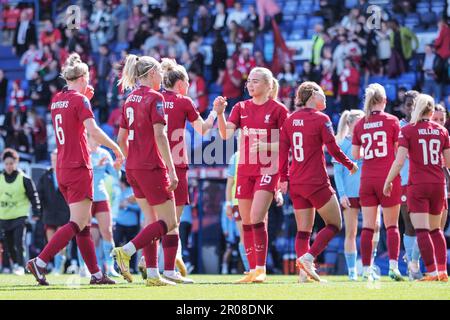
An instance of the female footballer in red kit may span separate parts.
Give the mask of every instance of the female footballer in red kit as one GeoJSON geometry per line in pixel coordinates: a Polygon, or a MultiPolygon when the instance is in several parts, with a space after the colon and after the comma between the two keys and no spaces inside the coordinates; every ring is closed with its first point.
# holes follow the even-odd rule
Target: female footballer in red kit
{"type": "MultiPolygon", "coordinates": [[[[149,246],[172,230],[177,227],[174,197],[173,191],[177,188],[178,181],[165,129],[166,123],[164,109],[164,98],[159,92],[162,76],[161,64],[153,58],[146,56],[140,57],[129,54],[126,59],[122,76],[119,82],[125,90],[134,89],[127,98],[123,107],[118,139],[119,144],[126,157],[126,177],[134,192],[137,203],[146,217],[151,216],[154,209],[159,220],[148,225],[134,238],[124,246],[113,249],[112,255],[116,260],[122,275],[128,282],[132,282],[132,276],[129,269],[129,262],[132,255],[138,250],[149,246]]],[[[147,277],[146,284],[150,286],[161,286],[175,283],[162,278],[158,272],[147,277]]]]}
{"type": "Polygon", "coordinates": [[[218,123],[220,135],[224,140],[232,137],[236,129],[241,128],[240,153],[236,186],[236,197],[239,203],[239,212],[242,219],[244,244],[251,271],[236,283],[264,282],[266,278],[266,265],[268,234],[265,222],[268,210],[279,185],[278,163],[279,129],[287,117],[288,111],[284,105],[272,98],[272,91],[274,87],[274,77],[269,69],[257,67],[250,72],[246,86],[252,98],[238,103],[234,106],[226,122],[223,111],[227,99],[219,97],[214,104],[218,114],[218,123]]]}
{"type": "Polygon", "coordinates": [[[363,279],[370,281],[374,280],[371,267],[372,253],[372,241],[377,218],[378,205],[382,205],[383,219],[387,232],[387,242],[389,257],[389,277],[396,281],[404,281],[398,268],[398,261],[400,246],[400,236],[398,228],[398,223],[401,200],[401,186],[400,175],[393,180],[393,187],[391,195],[387,196],[383,194],[383,185],[387,174],[395,158],[395,153],[397,149],[399,130],[400,132],[399,120],[394,116],[384,112],[387,100],[384,87],[376,83],[370,85],[366,88],[364,106],[365,116],[355,125],[352,143],[352,154],[355,159],[363,158],[360,189],[360,200],[362,208],[363,222],[360,247],[363,267],[363,279]]]}
{"type": "Polygon", "coordinates": [[[62,74],[67,83],[67,87],[53,97],[51,108],[51,115],[57,142],[57,162],[56,171],[59,188],[70,207],[70,222],[59,229],[42,251],[37,258],[30,260],[27,265],[27,269],[32,273],[40,285],[48,285],[45,276],[45,269],[48,262],[76,236],[77,244],[91,274],[91,284],[114,284],[115,282],[102,273],[97,264],[95,249],[90,233],[91,208],[93,195],[93,176],[87,141],[87,133],[97,142],[113,150],[116,156],[116,161],[119,166],[123,160],[123,155],[120,149],[96,124],[87,95],[92,97],[92,87],[88,87],[89,79],[89,67],[82,62],[78,54],[72,54],[68,58],[62,70],[62,74]]]}
{"type": "Polygon", "coordinates": [[[439,281],[448,282],[447,267],[447,250],[445,238],[441,228],[442,212],[446,202],[445,183],[445,176],[441,166],[444,158],[446,167],[450,167],[450,145],[448,132],[443,126],[431,121],[435,107],[433,97],[420,93],[416,100],[410,123],[401,129],[399,141],[399,149],[394,162],[384,184],[384,194],[389,197],[393,188],[393,181],[403,166],[405,160],[408,155],[410,162],[407,198],[411,221],[415,229],[420,252],[428,273],[420,281],[439,281]]]}
{"type": "Polygon", "coordinates": [[[314,259],[324,250],[331,239],[340,231],[342,223],[341,218],[340,206],[327,174],[326,165],[323,147],[326,146],[328,151],[335,159],[346,167],[351,175],[358,170],[357,165],[350,160],[337,145],[334,134],[332,124],[328,116],[321,112],[326,108],[325,95],[319,85],[313,82],[304,82],[299,86],[296,96],[296,105],[299,109],[289,116],[281,128],[280,145],[280,169],[281,189],[283,193],[287,192],[289,183],[289,192],[293,204],[298,231],[296,241],[297,264],[300,269],[300,282],[307,282],[309,277],[316,281],[322,281],[314,268],[314,259]],[[316,208],[327,225],[319,232],[312,246],[309,248],[310,236],[312,231],[316,208]],[[288,174],[288,161],[289,151],[292,151],[292,161],[288,174]]]}

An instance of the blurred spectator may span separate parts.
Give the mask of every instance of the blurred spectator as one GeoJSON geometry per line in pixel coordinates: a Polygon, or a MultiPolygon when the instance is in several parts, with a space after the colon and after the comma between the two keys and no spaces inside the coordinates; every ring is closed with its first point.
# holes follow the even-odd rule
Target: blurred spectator
{"type": "Polygon", "coordinates": [[[246,80],[251,70],[255,67],[256,67],[256,63],[254,58],[251,54],[249,48],[241,48],[243,49],[239,49],[239,54],[237,58],[237,62],[236,65],[237,69],[241,72],[244,80],[246,80]]]}
{"type": "Polygon", "coordinates": [[[47,131],[45,121],[39,116],[33,107],[28,113],[27,123],[26,126],[30,132],[32,136],[33,147],[34,151],[35,159],[36,162],[44,161],[48,161],[47,136],[47,131]]]}
{"type": "Polygon", "coordinates": [[[149,24],[149,23],[145,21],[141,23],[137,29],[137,32],[133,33],[129,33],[129,35],[133,34],[133,37],[130,44],[130,49],[134,49],[141,50],[144,44],[148,38],[152,35],[150,31],[149,24]]]}
{"type": "Polygon", "coordinates": [[[358,109],[358,98],[359,92],[360,76],[359,72],[353,65],[351,59],[347,58],[344,63],[344,68],[339,75],[339,93],[341,104],[341,111],[346,110],[354,109],[358,109]]]}
{"type": "Polygon", "coordinates": [[[151,36],[146,39],[142,49],[148,54],[151,50],[157,48],[161,51],[163,51],[167,48],[168,44],[165,38],[163,37],[163,33],[161,29],[157,28],[151,36]]]}
{"type": "Polygon", "coordinates": [[[21,81],[16,79],[13,83],[12,91],[10,93],[9,108],[17,109],[21,109],[25,108],[25,93],[23,89],[21,87],[21,81]]]}
{"type": "Polygon", "coordinates": [[[19,156],[15,150],[9,149],[5,149],[2,155],[2,160],[5,168],[0,177],[0,232],[4,233],[6,246],[13,263],[13,272],[17,275],[25,275],[25,238],[26,222],[29,215],[31,205],[33,219],[40,219],[41,210],[39,198],[33,181],[20,170],[18,168],[19,160],[19,156]]]}
{"type": "Polygon", "coordinates": [[[333,61],[337,75],[341,75],[344,68],[344,62],[346,58],[351,58],[354,62],[359,60],[360,55],[361,57],[361,50],[359,46],[353,41],[348,41],[347,35],[339,35],[338,38],[339,43],[334,51],[333,56],[333,61]]]}
{"type": "MultiPolygon", "coordinates": [[[[409,61],[411,58],[414,52],[418,47],[419,43],[417,37],[409,28],[400,26],[397,20],[391,20],[391,26],[392,32],[390,35],[390,39],[392,54],[397,56],[401,59],[400,61],[403,65],[404,71],[408,70],[409,61]]],[[[392,76],[396,74],[391,71],[392,76]]],[[[396,73],[401,74],[402,72],[396,73]]]]}
{"type": "Polygon", "coordinates": [[[128,9],[128,0],[120,0],[120,2],[118,6],[113,9],[112,16],[113,22],[115,26],[116,28],[117,26],[117,41],[121,43],[123,43],[127,41],[127,32],[129,28],[128,23],[129,16],[128,9]]]}
{"type": "Polygon", "coordinates": [[[232,21],[236,22],[237,25],[242,26],[243,23],[247,18],[248,13],[242,10],[242,6],[240,2],[235,2],[234,4],[234,8],[228,16],[226,23],[227,23],[228,28],[231,28],[232,21]]]}
{"type": "Polygon", "coordinates": [[[203,74],[204,68],[204,58],[203,54],[199,51],[199,43],[196,41],[192,41],[189,46],[189,53],[191,57],[192,60],[190,68],[195,70],[198,71],[198,74],[203,74]]]}
{"type": "Polygon", "coordinates": [[[396,99],[388,104],[387,112],[388,112],[394,115],[400,119],[404,118],[407,115],[404,113],[404,109],[405,95],[407,91],[405,87],[400,87],[397,92],[397,94],[396,99]]]}
{"type": "Polygon", "coordinates": [[[10,45],[13,40],[14,32],[16,29],[20,17],[21,11],[14,2],[10,4],[5,4],[3,8],[2,16],[1,18],[4,24],[3,29],[3,38],[2,40],[4,44],[10,45]]]}
{"type": "Polygon", "coordinates": [[[51,20],[47,20],[44,22],[44,26],[39,36],[39,41],[41,45],[50,45],[53,43],[60,44],[62,40],[61,32],[56,27],[55,29],[51,20]]]}
{"type": "Polygon", "coordinates": [[[216,32],[216,37],[214,42],[212,46],[212,62],[211,66],[212,72],[212,81],[216,81],[220,70],[225,68],[225,61],[228,57],[227,46],[220,32],[216,32]]]}
{"type": "Polygon", "coordinates": [[[352,31],[356,30],[356,26],[358,23],[358,18],[360,14],[359,8],[352,8],[349,13],[348,15],[344,16],[340,24],[342,26],[348,30],[352,31]]]}
{"type": "Polygon", "coordinates": [[[323,33],[323,25],[317,23],[314,27],[315,33],[312,38],[312,43],[313,41],[312,48],[312,52],[311,61],[312,65],[316,67],[320,65],[321,55],[322,49],[324,44],[323,33]]]}
{"type": "Polygon", "coordinates": [[[242,99],[242,75],[240,71],[236,67],[234,60],[229,57],[226,61],[226,68],[220,71],[220,74],[217,83],[223,87],[222,96],[226,97],[228,103],[226,113],[230,112],[232,107],[239,101],[242,99]]]}
{"type": "Polygon", "coordinates": [[[228,15],[226,11],[225,12],[225,7],[223,3],[221,2],[217,2],[215,6],[216,10],[216,13],[212,20],[213,20],[213,26],[212,26],[215,31],[219,31],[221,32],[225,30],[226,23],[228,15]]]}
{"type": "Polygon", "coordinates": [[[206,6],[202,5],[198,8],[196,17],[194,20],[193,28],[197,34],[203,37],[204,37],[208,34],[210,30],[212,25],[211,18],[210,14],[206,6]]]}
{"type": "Polygon", "coordinates": [[[277,23],[280,23],[282,19],[282,14],[280,9],[276,1],[272,0],[256,0],[256,3],[259,20],[259,30],[263,30],[265,26],[265,23],[266,17],[274,18],[277,23]]]}
{"type": "Polygon", "coordinates": [[[96,64],[97,76],[98,85],[97,86],[98,94],[103,97],[106,97],[108,86],[108,77],[110,73],[111,69],[113,63],[111,54],[107,45],[101,45],[99,49],[99,56],[98,60],[96,64]]]}
{"type": "Polygon", "coordinates": [[[378,43],[377,50],[377,56],[378,58],[382,63],[385,68],[391,56],[391,52],[390,37],[387,23],[382,21],[381,25],[381,29],[379,30],[375,30],[376,35],[376,39],[378,43]]]}
{"type": "Polygon", "coordinates": [[[45,108],[49,105],[50,101],[50,94],[48,86],[44,83],[42,77],[38,76],[36,73],[34,78],[30,83],[29,91],[30,93],[30,98],[34,107],[38,109],[41,108],[45,108]]]}
{"type": "Polygon", "coordinates": [[[284,80],[291,86],[293,87],[296,85],[297,81],[297,75],[294,68],[293,64],[289,62],[285,62],[282,69],[281,73],[278,74],[277,78],[279,81],[284,80]]]}
{"type": "Polygon", "coordinates": [[[35,73],[37,73],[40,69],[40,57],[42,53],[36,48],[36,44],[33,43],[29,45],[29,49],[23,54],[21,58],[20,63],[22,66],[25,66],[25,78],[29,81],[33,79],[35,73]]]}
{"type": "Polygon", "coordinates": [[[437,83],[437,76],[434,70],[436,61],[437,63],[436,55],[433,51],[432,45],[425,45],[425,54],[422,66],[423,78],[423,84],[422,89],[423,93],[428,94],[433,96],[436,102],[440,102],[442,94],[441,89],[442,85],[437,83]]]}
{"type": "Polygon", "coordinates": [[[187,46],[189,45],[192,40],[194,35],[194,31],[190,23],[190,21],[188,17],[183,17],[181,21],[180,35],[181,37],[185,42],[187,46]]]}
{"type": "Polygon", "coordinates": [[[93,11],[90,17],[89,27],[90,33],[90,40],[93,53],[94,52],[98,52],[100,45],[107,43],[107,34],[108,28],[111,23],[111,16],[108,12],[103,0],[97,0],[95,4],[93,11]]]}
{"type": "MultiPolygon", "coordinates": [[[[145,23],[146,29],[147,30],[149,30],[149,26],[148,22],[142,15],[139,7],[138,6],[134,6],[132,10],[132,12],[128,19],[128,41],[133,43],[132,47],[134,45],[135,45],[134,40],[135,42],[136,36],[137,34],[143,30],[143,26],[145,23]]],[[[134,48],[140,48],[140,46],[145,40],[149,35],[146,35],[141,44],[138,46],[134,46],[134,48]]]]}
{"type": "Polygon", "coordinates": [[[28,49],[30,44],[32,43],[36,44],[36,30],[34,24],[30,15],[29,11],[25,9],[21,11],[20,18],[20,22],[16,28],[14,35],[13,42],[13,52],[18,56],[22,56],[23,53],[28,49]]]}
{"type": "Polygon", "coordinates": [[[260,51],[255,51],[254,54],[255,66],[262,67],[267,67],[267,63],[265,62],[263,53],[260,51]]]}
{"type": "Polygon", "coordinates": [[[0,71],[0,115],[4,114],[5,113],[6,105],[7,92],[8,84],[8,80],[5,76],[4,72],[1,68],[0,71]]]}
{"type": "Polygon", "coordinates": [[[191,97],[198,109],[201,114],[208,110],[209,101],[206,83],[202,76],[202,72],[196,68],[192,68],[189,70],[190,86],[187,94],[191,97]]]}
{"type": "Polygon", "coordinates": [[[443,19],[439,21],[439,33],[437,38],[434,43],[436,51],[436,55],[435,59],[436,61],[434,65],[434,71],[436,75],[436,81],[440,87],[444,85],[442,84],[449,83],[450,76],[448,71],[449,69],[450,47],[450,29],[446,21],[443,19]]]}

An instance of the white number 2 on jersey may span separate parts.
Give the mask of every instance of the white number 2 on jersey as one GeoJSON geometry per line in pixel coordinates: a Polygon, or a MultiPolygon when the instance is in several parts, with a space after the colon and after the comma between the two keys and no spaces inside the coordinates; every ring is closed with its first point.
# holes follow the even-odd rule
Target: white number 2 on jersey
{"type": "MultiPolygon", "coordinates": [[[[133,108],[129,107],[126,110],[126,115],[128,120],[128,124],[129,128],[130,128],[134,121],[134,112],[133,108]]],[[[134,140],[134,130],[132,129],[129,129],[129,131],[128,140],[130,141],[134,140]]]]}
{"type": "Polygon", "coordinates": [[[62,115],[60,114],[56,114],[55,117],[55,126],[56,136],[60,145],[64,145],[65,141],[65,138],[63,130],[61,126],[60,126],[62,123],[62,115]]]}
{"type": "Polygon", "coordinates": [[[423,161],[424,165],[428,165],[430,161],[431,165],[438,165],[440,158],[439,160],[440,141],[436,139],[431,139],[429,142],[428,149],[427,146],[427,141],[424,139],[419,139],[418,142],[422,145],[423,157],[423,161]],[[430,157],[428,157],[428,150],[430,154],[430,157]]]}
{"type": "Polygon", "coordinates": [[[364,149],[364,159],[367,160],[373,159],[374,157],[381,158],[387,156],[387,136],[386,132],[382,131],[377,131],[372,134],[370,133],[366,133],[361,136],[362,143],[366,145],[364,149]],[[372,145],[376,141],[378,148],[371,149],[372,145]]]}

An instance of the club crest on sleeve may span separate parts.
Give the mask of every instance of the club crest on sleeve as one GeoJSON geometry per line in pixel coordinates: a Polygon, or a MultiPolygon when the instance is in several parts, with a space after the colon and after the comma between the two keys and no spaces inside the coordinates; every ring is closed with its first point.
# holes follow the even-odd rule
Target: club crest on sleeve
{"type": "Polygon", "coordinates": [[[334,135],[334,131],[333,126],[331,121],[329,121],[325,123],[326,128],[328,129],[330,133],[334,135]]]}
{"type": "Polygon", "coordinates": [[[164,116],[164,107],[162,101],[157,101],[156,104],[156,109],[157,113],[161,115],[162,116],[164,116]]]}

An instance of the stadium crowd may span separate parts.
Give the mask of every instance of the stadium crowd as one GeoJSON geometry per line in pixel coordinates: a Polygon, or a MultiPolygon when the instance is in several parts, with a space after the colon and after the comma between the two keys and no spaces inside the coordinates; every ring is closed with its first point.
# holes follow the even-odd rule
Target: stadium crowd
{"type": "MultiPolygon", "coordinates": [[[[235,103],[249,97],[244,85],[253,67],[272,67],[272,58],[266,54],[269,36],[273,34],[272,21],[277,23],[286,41],[299,27],[282,8],[286,1],[263,0],[249,1],[224,1],[102,0],[77,2],[81,9],[80,28],[68,28],[65,11],[43,0],[39,12],[25,3],[4,3],[2,13],[3,24],[2,43],[11,47],[25,69],[24,79],[10,80],[0,69],[0,113],[4,118],[1,128],[0,149],[11,148],[18,151],[21,161],[49,164],[55,137],[48,129],[50,100],[65,84],[59,73],[70,53],[76,52],[89,65],[90,83],[96,91],[91,103],[98,123],[113,140],[117,138],[122,109],[126,96],[118,83],[127,54],[149,55],[159,61],[164,57],[173,58],[188,71],[190,84],[188,93],[204,118],[212,108],[214,97],[221,95],[228,98],[227,115],[235,103]]],[[[424,54],[417,53],[419,41],[413,29],[402,24],[406,17],[417,12],[420,1],[399,1],[397,5],[383,7],[381,28],[369,29],[367,9],[370,1],[351,1],[355,6],[345,8],[346,1],[309,1],[318,20],[306,30],[304,38],[312,38],[312,51],[310,60],[284,59],[274,73],[280,84],[278,99],[292,112],[295,108],[294,100],[296,87],[305,80],[319,83],[327,98],[327,112],[336,127],[343,111],[361,108],[364,88],[375,79],[397,79],[405,75],[413,75],[413,82],[397,83],[385,110],[399,118],[405,118],[405,93],[413,89],[432,95],[447,111],[450,107],[449,77],[450,29],[444,13],[420,21],[421,27],[438,32],[434,42],[425,44],[424,54]]],[[[274,203],[269,211],[269,267],[272,272],[292,272],[293,238],[296,232],[291,201],[286,197],[284,207],[279,207],[274,203]]],[[[137,233],[143,218],[132,196],[130,187],[123,176],[111,178],[110,193],[113,199],[114,237],[116,244],[125,243],[137,233]]],[[[222,214],[223,242],[219,255],[224,257],[220,272],[237,272],[238,235],[235,226],[227,221],[225,205],[222,214]]],[[[19,275],[23,270],[23,259],[16,259],[23,251],[14,252],[9,242],[12,236],[4,236],[2,267],[3,272],[13,269],[19,275]]],[[[323,272],[338,273],[337,258],[343,247],[342,237],[330,245],[321,258],[324,266],[323,272]]],[[[33,218],[39,219],[54,195],[43,195],[47,187],[38,184],[37,192],[41,201],[28,197],[33,205],[33,218]]],[[[30,246],[30,256],[37,254],[49,237],[33,231],[30,246]]],[[[189,236],[182,234],[184,259],[189,262],[189,236]]],[[[194,200],[185,210],[195,214],[197,204],[194,200]]],[[[187,219],[181,233],[189,231],[192,220],[187,219]]],[[[23,230],[31,228],[24,218],[19,220],[23,230]]],[[[195,199],[198,191],[192,181],[191,199],[195,199]]],[[[323,221],[317,217],[315,232],[323,226],[323,221]]],[[[379,252],[386,252],[386,243],[379,243],[379,252]]],[[[49,182],[39,181],[50,185],[54,183],[50,170],[49,182]]],[[[16,236],[15,243],[25,243],[21,238],[16,236]]],[[[69,256],[76,260],[76,248],[69,256]]],[[[61,269],[55,257],[56,272],[61,269]]],[[[137,260],[131,267],[137,271],[137,260]]],[[[61,8],[68,5],[62,1],[61,8]]]]}

